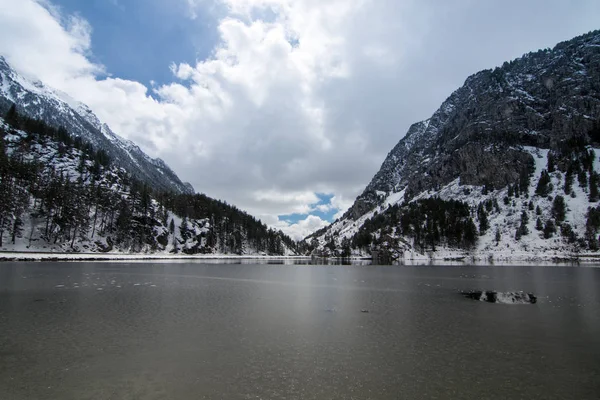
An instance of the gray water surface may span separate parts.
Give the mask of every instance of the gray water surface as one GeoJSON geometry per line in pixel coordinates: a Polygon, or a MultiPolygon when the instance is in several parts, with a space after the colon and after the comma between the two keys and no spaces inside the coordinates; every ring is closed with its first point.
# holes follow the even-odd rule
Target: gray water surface
{"type": "Polygon", "coordinates": [[[0,399],[471,399],[600,399],[600,269],[572,267],[457,267],[254,265],[183,263],[0,263],[0,399]],[[464,298],[457,292],[470,289],[533,292],[540,297],[536,305],[507,305],[478,302],[464,298]]]}

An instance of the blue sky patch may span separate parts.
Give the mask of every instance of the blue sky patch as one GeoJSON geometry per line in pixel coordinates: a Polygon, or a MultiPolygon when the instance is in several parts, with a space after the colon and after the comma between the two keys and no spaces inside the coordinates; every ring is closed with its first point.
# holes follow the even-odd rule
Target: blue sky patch
{"type": "Polygon", "coordinates": [[[150,87],[150,82],[154,81],[159,85],[172,82],[174,78],[169,68],[172,61],[176,64],[184,62],[193,66],[197,60],[202,60],[208,57],[218,40],[217,21],[208,11],[196,10],[196,19],[189,18],[189,10],[185,1],[134,0],[54,0],[53,4],[59,6],[63,14],[75,14],[87,20],[93,29],[91,40],[93,51],[92,60],[105,66],[107,74],[124,79],[138,81],[150,87]]]}
{"type": "Polygon", "coordinates": [[[331,205],[331,199],[335,196],[332,194],[316,193],[316,195],[319,199],[318,203],[311,204],[311,212],[306,214],[300,214],[298,213],[278,216],[279,220],[294,224],[300,221],[306,219],[310,215],[314,215],[320,217],[321,219],[329,222],[333,222],[335,218],[334,217],[339,210],[331,205]]]}

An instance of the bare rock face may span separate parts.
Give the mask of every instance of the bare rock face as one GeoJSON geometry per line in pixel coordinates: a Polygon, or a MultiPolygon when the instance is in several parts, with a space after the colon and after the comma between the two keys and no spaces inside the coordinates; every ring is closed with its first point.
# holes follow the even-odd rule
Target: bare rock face
{"type": "Polygon", "coordinates": [[[343,218],[355,220],[383,202],[382,193],[390,194],[406,189],[406,200],[427,190],[435,190],[460,177],[460,184],[477,185],[488,185],[492,188],[501,188],[516,182],[524,171],[530,171],[533,164],[532,156],[523,150],[523,145],[554,149],[569,139],[582,138],[589,143],[597,143],[600,139],[591,134],[600,127],[600,31],[595,31],[559,44],[553,48],[530,53],[493,70],[484,70],[468,78],[463,86],[454,92],[428,120],[414,124],[388,155],[379,171],[343,218]]]}

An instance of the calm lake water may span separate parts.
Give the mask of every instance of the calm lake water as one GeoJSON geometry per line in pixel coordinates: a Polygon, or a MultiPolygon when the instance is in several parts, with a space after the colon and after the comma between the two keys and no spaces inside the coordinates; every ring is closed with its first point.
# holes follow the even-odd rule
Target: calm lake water
{"type": "Polygon", "coordinates": [[[0,263],[0,399],[7,399],[496,399],[600,399],[600,269],[585,267],[456,267],[257,265],[186,263],[39,263],[0,263]],[[479,302],[464,298],[457,292],[470,289],[532,292],[540,297],[536,305],[508,305],[479,302]]]}

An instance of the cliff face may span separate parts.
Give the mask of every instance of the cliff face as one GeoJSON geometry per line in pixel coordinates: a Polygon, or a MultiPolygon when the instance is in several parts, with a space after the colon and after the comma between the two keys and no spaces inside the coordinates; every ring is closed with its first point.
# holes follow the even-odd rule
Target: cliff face
{"type": "MultiPolygon", "coordinates": [[[[584,157],[582,150],[590,151],[600,143],[600,31],[595,31],[559,44],[554,48],[530,53],[493,70],[482,71],[468,78],[463,86],[454,92],[428,120],[414,124],[387,156],[380,169],[346,214],[335,224],[314,236],[323,244],[350,225],[354,226],[353,231],[344,237],[351,239],[376,210],[379,214],[388,207],[407,203],[419,198],[442,196],[445,188],[456,183],[469,189],[480,188],[479,192],[504,197],[512,185],[538,184],[540,170],[535,171],[540,161],[535,154],[543,154],[558,164],[555,187],[564,178],[569,168],[576,169],[575,160],[579,163],[584,157]]],[[[583,234],[585,226],[576,227],[583,234]]],[[[594,171],[587,171],[588,177],[592,177],[594,171]]]]}
{"type": "Polygon", "coordinates": [[[524,145],[545,148],[554,148],[563,141],[573,137],[585,137],[595,142],[589,135],[600,119],[600,32],[596,31],[560,44],[553,49],[528,54],[493,70],[482,71],[468,78],[463,86],[452,94],[428,120],[414,124],[388,155],[379,171],[356,202],[346,217],[356,219],[380,203],[376,192],[395,193],[407,187],[407,199],[425,190],[440,188],[459,176],[463,184],[476,185],[488,184],[501,188],[516,181],[521,170],[533,160],[517,148],[524,145]]]}

